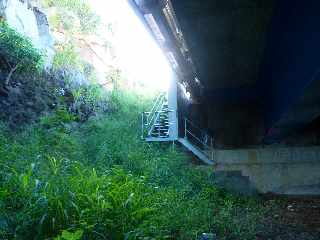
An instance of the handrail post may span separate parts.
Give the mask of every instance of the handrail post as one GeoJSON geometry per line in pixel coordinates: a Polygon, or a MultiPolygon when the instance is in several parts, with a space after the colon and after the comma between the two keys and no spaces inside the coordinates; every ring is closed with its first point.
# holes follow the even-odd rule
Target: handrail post
{"type": "Polygon", "coordinates": [[[210,143],[211,147],[211,160],[215,160],[212,158],[214,158],[214,154],[213,145],[213,139],[211,136],[210,140],[211,138],[210,142],[212,143],[210,143]]]}
{"type": "Polygon", "coordinates": [[[143,141],[144,137],[144,113],[142,113],[141,116],[141,138],[143,141]]]}
{"type": "Polygon", "coordinates": [[[188,119],[184,118],[184,137],[186,140],[187,136],[187,120],[188,119]]]}

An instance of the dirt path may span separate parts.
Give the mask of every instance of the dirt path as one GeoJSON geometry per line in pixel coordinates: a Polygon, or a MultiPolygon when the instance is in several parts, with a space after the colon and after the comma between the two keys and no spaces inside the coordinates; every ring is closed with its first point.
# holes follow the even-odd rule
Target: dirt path
{"type": "Polygon", "coordinates": [[[260,240],[320,240],[320,199],[283,199],[272,198],[265,201],[266,205],[271,208],[263,220],[262,229],[255,239],[260,240]]]}

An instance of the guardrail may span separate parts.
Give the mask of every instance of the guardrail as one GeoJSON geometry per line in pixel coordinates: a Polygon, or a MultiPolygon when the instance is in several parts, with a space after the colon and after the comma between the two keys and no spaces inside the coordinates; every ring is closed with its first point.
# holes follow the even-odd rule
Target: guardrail
{"type": "Polygon", "coordinates": [[[184,138],[188,140],[195,145],[198,149],[199,150],[210,159],[214,161],[214,138],[202,129],[186,118],[184,118],[184,138]]]}

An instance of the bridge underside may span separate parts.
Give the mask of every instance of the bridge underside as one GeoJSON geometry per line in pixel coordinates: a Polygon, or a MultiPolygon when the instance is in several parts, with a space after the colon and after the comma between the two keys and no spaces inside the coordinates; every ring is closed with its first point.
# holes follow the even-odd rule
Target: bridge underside
{"type": "Polygon", "coordinates": [[[211,131],[216,136],[217,147],[224,148],[242,147],[274,143],[282,143],[307,146],[310,142],[320,144],[320,133],[317,122],[320,115],[319,97],[320,83],[320,62],[318,58],[320,51],[318,44],[320,40],[319,22],[320,18],[318,12],[320,2],[315,0],[307,1],[271,0],[267,1],[247,0],[234,1],[216,0],[197,1],[193,0],[130,0],[134,8],[167,55],[177,74],[180,82],[192,94],[192,102],[180,97],[179,102],[180,112],[211,131]],[[313,134],[309,133],[312,126],[313,134]]]}
{"type": "MultiPolygon", "coordinates": [[[[320,144],[320,50],[319,46],[320,38],[320,2],[316,0],[303,1],[297,0],[241,0],[237,1],[229,0],[129,0],[136,12],[159,44],[174,69],[180,84],[178,99],[179,116],[186,116],[214,136],[216,151],[225,150],[224,155],[232,158],[232,154],[241,149],[257,149],[257,161],[261,158],[259,154],[270,157],[258,163],[249,161],[251,152],[244,156],[240,162],[244,165],[258,164],[261,173],[276,172],[280,176],[286,173],[279,171],[279,166],[288,166],[287,173],[295,170],[307,173],[320,164],[319,148],[313,149],[314,154],[304,156],[304,147],[313,147],[320,144]],[[301,163],[294,163],[290,154],[283,156],[286,163],[269,164],[267,168],[262,167],[268,162],[277,159],[276,155],[280,147],[301,150],[301,163]],[[263,155],[260,150],[265,147],[275,154],[263,155]],[[185,96],[185,90],[191,94],[191,100],[185,96]]],[[[313,172],[307,185],[320,187],[320,174],[313,172]]],[[[280,187],[294,185],[292,189],[300,184],[289,178],[282,185],[276,180],[280,187]]],[[[251,173],[251,181],[256,173],[248,166],[246,174],[251,173]]],[[[230,164],[219,169],[231,170],[230,164]]],[[[280,192],[287,192],[283,188],[280,192]]],[[[234,163],[234,167],[240,164],[234,163]]]]}

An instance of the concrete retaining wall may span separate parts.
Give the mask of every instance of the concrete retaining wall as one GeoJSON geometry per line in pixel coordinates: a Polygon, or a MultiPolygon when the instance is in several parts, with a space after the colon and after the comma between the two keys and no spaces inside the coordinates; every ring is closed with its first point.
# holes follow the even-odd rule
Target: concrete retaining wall
{"type": "Polygon", "coordinates": [[[229,176],[237,175],[238,179],[233,182],[231,188],[237,191],[237,187],[244,188],[237,185],[243,182],[239,178],[245,178],[249,179],[248,184],[248,191],[253,188],[261,193],[269,193],[289,195],[320,195],[320,147],[282,148],[263,148],[253,149],[231,150],[217,150],[215,153],[215,160],[216,162],[215,171],[218,175],[222,173],[230,173],[224,175],[226,184],[229,176]]]}

